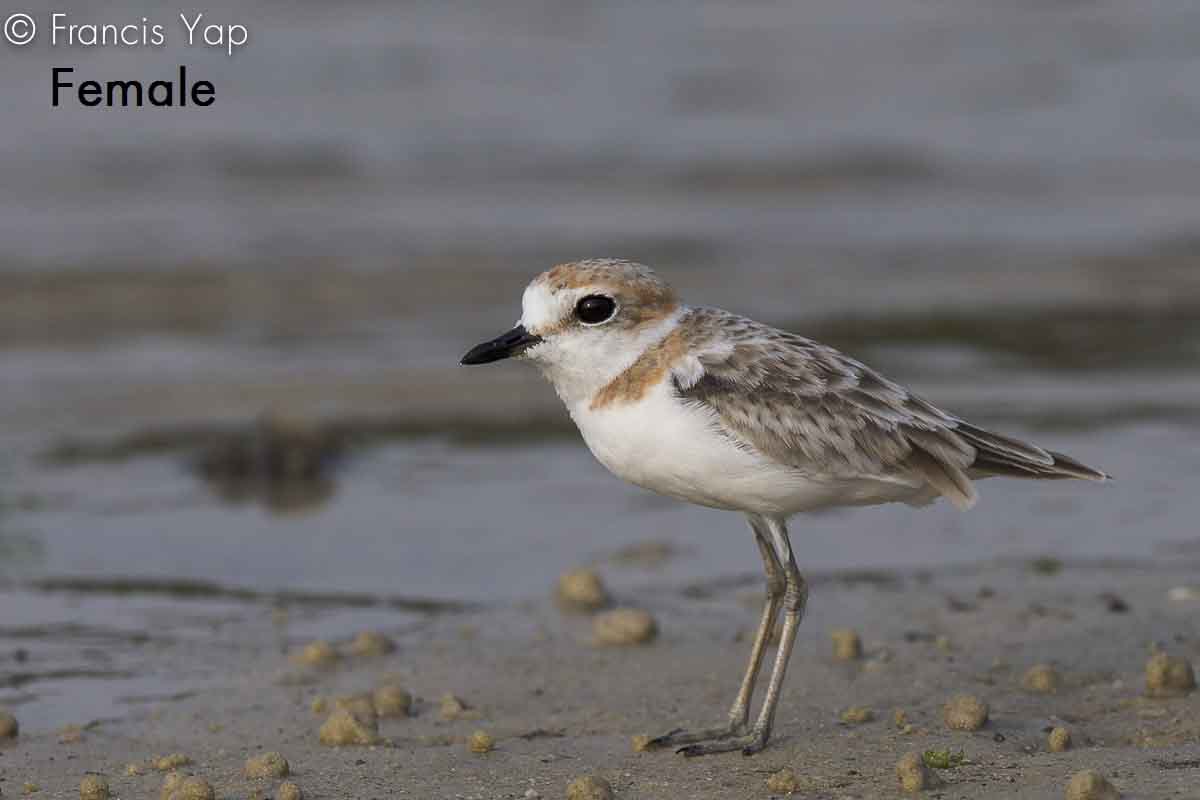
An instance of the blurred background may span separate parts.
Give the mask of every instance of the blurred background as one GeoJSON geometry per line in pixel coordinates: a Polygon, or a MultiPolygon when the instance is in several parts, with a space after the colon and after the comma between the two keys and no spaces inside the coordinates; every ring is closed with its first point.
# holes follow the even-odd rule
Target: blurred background
{"type": "Polygon", "coordinates": [[[840,346],[976,423],[1032,438],[1116,474],[1113,486],[988,481],[976,511],[868,509],[796,521],[797,554],[810,569],[927,568],[1004,558],[1128,559],[1134,565],[1199,556],[1200,416],[1200,6],[1193,2],[977,2],[433,3],[209,3],[210,21],[247,25],[252,40],[233,56],[183,48],[174,11],[119,1],[70,12],[80,22],[164,21],[172,38],[164,49],[3,48],[0,219],[0,702],[36,704],[50,722],[67,702],[102,715],[190,676],[157,676],[144,646],[163,628],[201,638],[242,603],[285,596],[391,620],[441,603],[540,598],[570,564],[617,559],[619,592],[757,570],[757,553],[737,516],[677,505],[621,484],[591,460],[551,390],[533,370],[512,363],[464,371],[456,360],[471,345],[512,325],[526,281],[555,262],[612,255],[652,264],[693,303],[720,305],[840,346]],[[188,110],[50,108],[50,67],[75,65],[77,79],[171,79],[179,63],[217,87],[214,107],[188,110]]]}

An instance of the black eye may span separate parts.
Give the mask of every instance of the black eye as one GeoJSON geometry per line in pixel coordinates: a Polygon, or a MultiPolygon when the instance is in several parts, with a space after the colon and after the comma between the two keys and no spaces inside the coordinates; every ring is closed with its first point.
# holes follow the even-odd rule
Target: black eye
{"type": "Polygon", "coordinates": [[[579,320],[586,324],[599,324],[610,318],[616,310],[616,305],[613,299],[602,295],[588,295],[577,302],[575,313],[579,320]]]}

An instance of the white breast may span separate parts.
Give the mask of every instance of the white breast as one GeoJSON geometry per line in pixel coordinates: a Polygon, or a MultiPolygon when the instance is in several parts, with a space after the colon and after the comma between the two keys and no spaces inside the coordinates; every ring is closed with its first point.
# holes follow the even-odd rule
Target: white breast
{"type": "Polygon", "coordinates": [[[714,413],[698,405],[685,403],[672,392],[670,380],[663,380],[638,401],[592,409],[585,403],[572,404],[570,412],[594,456],[618,477],[656,492],[705,506],[774,515],[783,515],[845,502],[846,487],[812,479],[739,446],[720,432],[714,413]]]}

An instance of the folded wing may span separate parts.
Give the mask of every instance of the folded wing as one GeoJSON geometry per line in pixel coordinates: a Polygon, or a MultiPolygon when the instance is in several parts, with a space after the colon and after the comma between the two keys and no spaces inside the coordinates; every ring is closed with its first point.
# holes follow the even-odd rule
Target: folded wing
{"type": "Polygon", "coordinates": [[[715,331],[710,339],[696,342],[689,357],[672,372],[676,390],[683,399],[709,407],[718,419],[721,432],[739,445],[812,476],[881,478],[931,487],[961,509],[970,508],[978,498],[971,478],[994,474],[1028,478],[1105,480],[1108,476],[1064,455],[981,429],[941,410],[859,362],[817,342],[716,309],[692,309],[685,323],[694,330],[715,331]]]}

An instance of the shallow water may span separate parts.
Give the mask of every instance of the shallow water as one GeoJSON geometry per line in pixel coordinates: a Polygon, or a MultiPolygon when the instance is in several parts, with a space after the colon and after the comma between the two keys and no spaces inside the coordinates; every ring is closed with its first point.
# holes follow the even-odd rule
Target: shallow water
{"type": "Polygon", "coordinates": [[[304,604],[315,632],[413,622],[419,599],[509,603],[545,595],[562,568],[596,560],[621,594],[758,570],[756,553],[736,516],[674,505],[619,484],[590,459],[549,390],[534,373],[508,364],[467,372],[455,364],[466,347],[511,325],[523,283],[556,260],[615,254],[652,262],[692,300],[731,308],[839,344],[973,421],[1035,438],[1116,474],[1112,486],[987,481],[977,510],[872,508],[796,522],[797,549],[809,569],[922,567],[1049,554],[1071,558],[1170,559],[1195,550],[1200,427],[1200,277],[1195,261],[1200,185],[1200,10],[1193,4],[941,4],[866,1],[834,4],[506,4],[504,15],[470,3],[208,8],[252,25],[253,42],[234,58],[177,51],[70,53],[81,73],[153,75],[183,60],[218,85],[219,104],[207,112],[125,114],[47,108],[47,74],[61,54],[36,45],[5,60],[5,135],[0,152],[0,324],[0,703],[23,702],[45,726],[123,712],[113,697],[168,694],[204,683],[221,662],[220,651],[178,680],[125,635],[154,639],[195,617],[262,614],[274,604],[304,604]],[[345,445],[320,486],[210,486],[192,467],[210,443],[268,413],[341,425],[345,445]],[[675,554],[653,570],[608,562],[623,545],[666,540],[675,554]]]}
{"type": "MultiPolygon", "coordinates": [[[[250,494],[233,504],[203,486],[174,459],[152,457],[119,463],[38,469],[16,487],[28,497],[45,497],[30,510],[9,511],[4,524],[37,547],[14,545],[6,570],[24,580],[76,576],[214,582],[225,588],[316,593],[391,597],[509,603],[545,594],[561,570],[580,562],[607,564],[616,587],[630,591],[661,582],[671,585],[759,568],[748,530],[738,515],[685,506],[627,486],[605,473],[579,443],[463,447],[426,439],[384,446],[362,453],[338,472],[333,496],[313,507],[277,508],[250,494]],[[670,542],[673,555],[650,571],[607,563],[625,547],[648,541],[670,542]]],[[[990,480],[980,486],[983,498],[975,511],[962,515],[949,507],[860,509],[798,518],[793,525],[799,556],[810,569],[908,568],[1052,554],[1074,560],[1170,558],[1176,547],[1194,541],[1192,485],[1200,471],[1200,432],[1181,433],[1166,426],[1133,426],[1096,436],[1053,435],[1052,443],[1115,472],[1119,480],[1108,485],[990,480]]]]}

